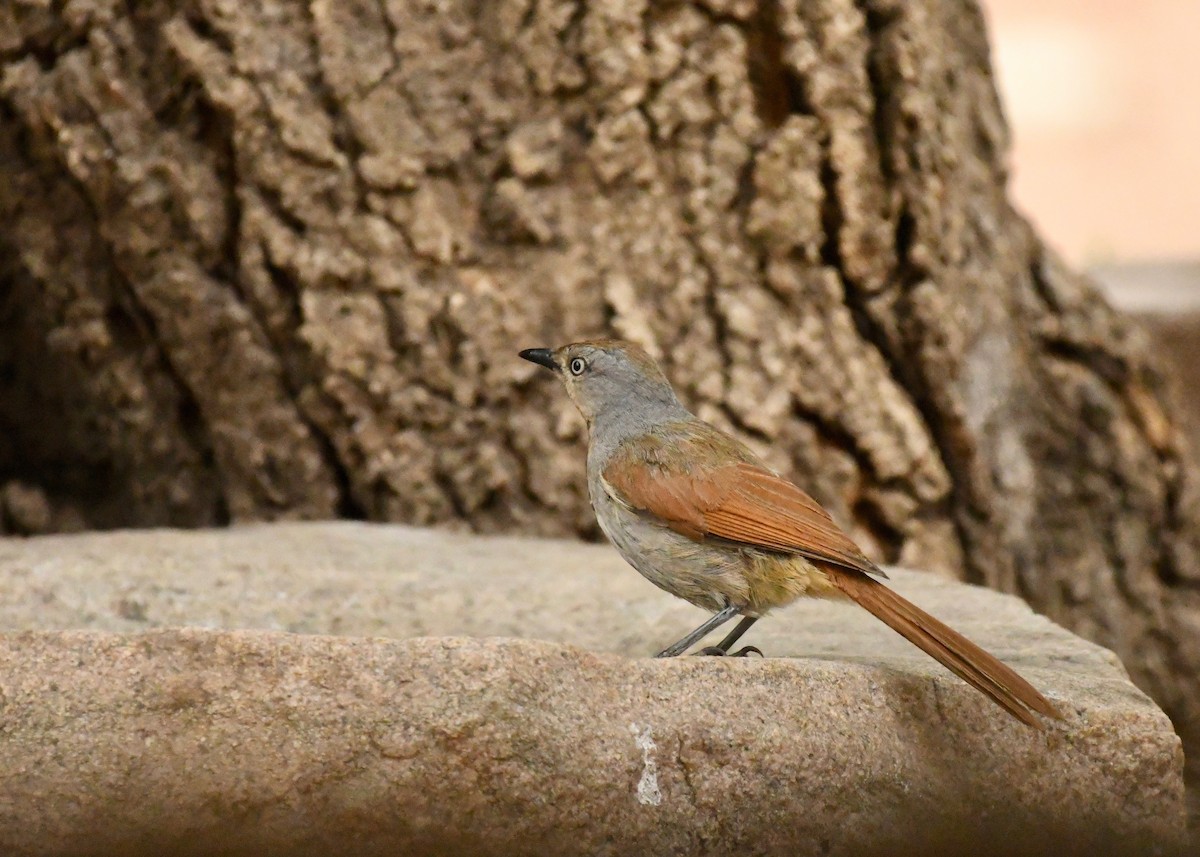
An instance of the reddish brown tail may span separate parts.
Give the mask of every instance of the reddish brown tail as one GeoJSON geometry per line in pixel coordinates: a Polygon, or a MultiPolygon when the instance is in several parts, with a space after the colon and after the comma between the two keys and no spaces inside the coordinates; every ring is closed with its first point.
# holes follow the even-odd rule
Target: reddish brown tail
{"type": "Polygon", "coordinates": [[[1039,729],[1045,728],[1030,710],[1055,719],[1062,719],[1062,715],[1041,693],[1013,670],[972,642],[877,581],[862,574],[841,569],[825,567],[834,585],[853,600],[972,686],[984,693],[1013,716],[1025,723],[1039,729]]]}

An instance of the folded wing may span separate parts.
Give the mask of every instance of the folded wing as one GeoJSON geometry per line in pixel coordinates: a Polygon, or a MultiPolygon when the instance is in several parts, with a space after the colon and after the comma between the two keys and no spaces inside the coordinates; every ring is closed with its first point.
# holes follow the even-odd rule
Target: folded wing
{"type": "MultiPolygon", "coordinates": [[[[881,577],[887,576],[869,560],[817,502],[798,487],[755,462],[724,455],[719,459],[732,462],[705,469],[702,462],[713,458],[714,444],[734,442],[721,438],[715,441],[707,435],[677,442],[649,435],[624,445],[611,459],[601,475],[612,497],[628,507],[658,519],[677,532],[698,541],[715,538],[765,549],[796,554],[881,577]]],[[[738,457],[750,455],[737,447],[738,457]]]]}

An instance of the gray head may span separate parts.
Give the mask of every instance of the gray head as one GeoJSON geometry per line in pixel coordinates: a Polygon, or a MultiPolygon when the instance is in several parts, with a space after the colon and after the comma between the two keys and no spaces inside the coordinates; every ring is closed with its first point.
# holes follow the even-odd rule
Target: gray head
{"type": "Polygon", "coordinates": [[[600,339],[573,343],[556,349],[538,348],[521,351],[519,356],[555,371],[563,381],[570,397],[590,425],[600,416],[626,414],[632,411],[683,411],[666,377],[653,359],[640,347],[632,343],[608,339],[600,339]]]}

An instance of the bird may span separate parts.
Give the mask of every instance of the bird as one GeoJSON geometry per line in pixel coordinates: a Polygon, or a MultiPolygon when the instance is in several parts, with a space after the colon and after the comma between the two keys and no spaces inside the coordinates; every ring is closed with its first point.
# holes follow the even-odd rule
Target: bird
{"type": "MultiPolygon", "coordinates": [[[[588,427],[587,481],[590,500],[600,529],[628,563],[660,589],[714,613],[706,622],[655,656],[680,656],[715,629],[740,615],[739,623],[722,641],[695,654],[726,655],[758,618],[803,596],[847,600],[858,604],[1024,724],[1043,730],[1039,716],[1062,720],[1062,714],[1038,690],[1006,664],[886,586],[887,574],[862,551],[816,500],[771,469],[741,442],[686,409],[656,361],[638,344],[612,339],[591,339],[558,347],[524,349],[518,356],[557,373],[588,427]]],[[[762,655],[757,647],[747,646],[730,656],[762,655]]]]}

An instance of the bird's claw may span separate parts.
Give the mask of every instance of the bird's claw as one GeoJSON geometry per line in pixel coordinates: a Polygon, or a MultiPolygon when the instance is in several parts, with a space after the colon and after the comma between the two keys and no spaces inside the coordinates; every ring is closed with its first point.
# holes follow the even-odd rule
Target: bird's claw
{"type": "Polygon", "coordinates": [[[746,657],[751,653],[757,654],[761,657],[765,657],[760,649],[754,646],[746,646],[734,653],[730,653],[723,649],[717,646],[709,646],[695,652],[694,655],[705,656],[746,657]]]}

